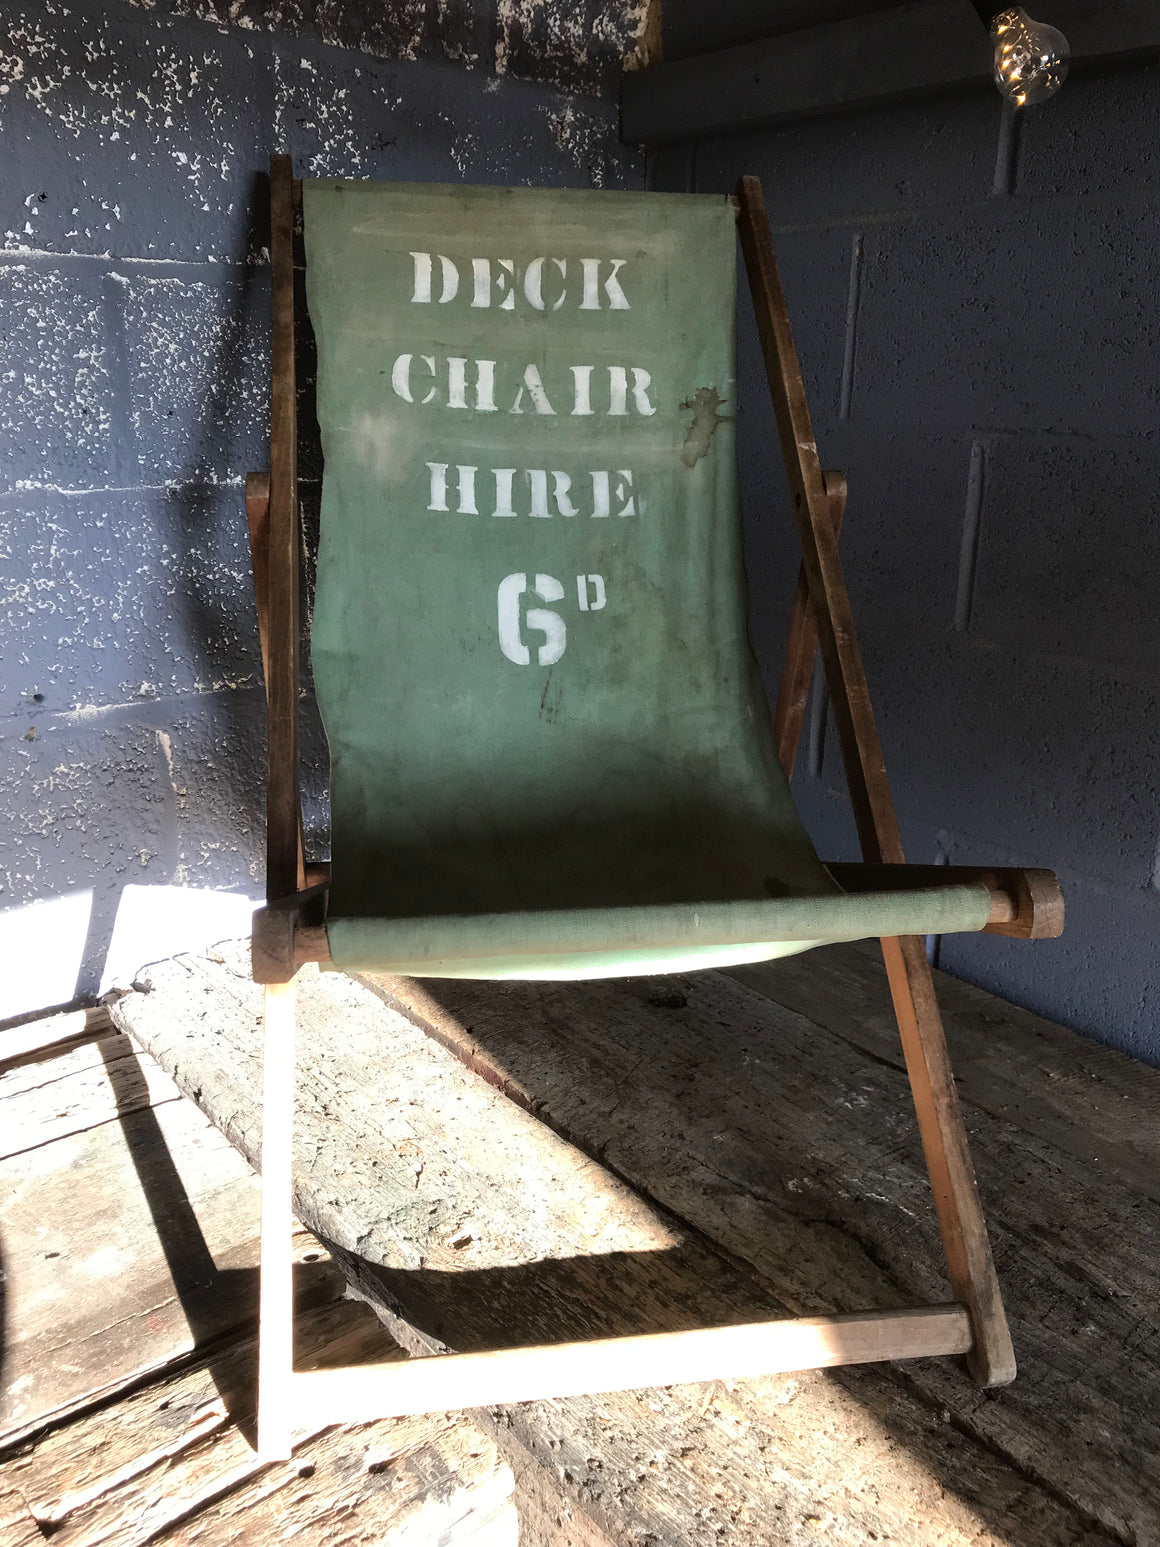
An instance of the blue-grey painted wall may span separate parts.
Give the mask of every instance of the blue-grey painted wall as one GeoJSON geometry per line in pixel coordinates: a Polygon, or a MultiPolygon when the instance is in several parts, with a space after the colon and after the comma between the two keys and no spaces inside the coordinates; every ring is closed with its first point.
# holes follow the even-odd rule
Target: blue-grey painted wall
{"type": "MultiPolygon", "coordinates": [[[[594,5],[552,28],[552,6],[451,6],[439,35],[392,33],[380,7],[325,7],[328,44],[303,8],[292,7],[299,36],[288,37],[278,9],[252,6],[232,24],[92,0],[11,5],[0,54],[0,616],[0,1018],[98,990],[117,922],[119,968],[181,943],[189,912],[170,888],[234,890],[241,903],[262,893],[264,709],[241,488],[246,470],[267,466],[269,272],[263,245],[263,172],[272,149],[292,152],[299,173],[608,187],[641,184],[643,159],[619,145],[615,102],[601,95],[643,19],[639,8],[594,5]]],[[[322,751],[316,734],[308,752],[308,812],[321,825],[322,751]]],[[[237,919],[210,899],[197,918],[237,919]]]]}
{"type": "MultiPolygon", "coordinates": [[[[658,153],[650,170],[654,186],[728,192],[743,171],[762,177],[824,464],[847,472],[850,492],[842,550],[909,859],[1050,865],[1064,878],[1069,922],[1059,942],[1020,943],[979,936],[945,937],[937,952],[942,967],[1139,1056],[1160,1062],[1160,714],[1160,115],[1160,68],[1139,65],[1075,73],[1060,96],[1013,126],[990,91],[723,137],[658,153]]],[[[795,561],[781,468],[746,299],[743,303],[740,436],[756,637],[771,690],[776,688],[795,561]]],[[[824,858],[858,857],[835,737],[820,704],[798,768],[799,804],[824,858]]]]}

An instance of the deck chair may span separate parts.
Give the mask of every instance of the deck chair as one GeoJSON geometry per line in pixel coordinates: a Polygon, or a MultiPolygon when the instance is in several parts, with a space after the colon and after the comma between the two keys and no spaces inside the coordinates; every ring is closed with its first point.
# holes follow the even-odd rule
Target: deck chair
{"type": "Polygon", "coordinates": [[[251,475],[246,492],[269,703],[268,904],[253,921],[253,977],[266,986],[259,1450],[287,1456],[295,1414],[334,1422],[909,1356],[963,1354],[980,1383],[1009,1382],[1014,1361],[922,937],[961,929],[1032,938],[1060,932],[1061,891],[1049,871],[906,866],[836,547],[846,485],[820,467],[759,184],[744,177],[735,198],[294,180],[287,157],[272,161],[273,385],[270,475],[251,475]],[[302,964],[431,976],[556,979],[682,971],[764,960],[832,941],[881,938],[954,1295],[943,1305],[438,1357],[364,1368],[292,1374],[290,1171],[295,973],[302,964]],[[803,555],[782,686],[772,719],[749,645],[734,448],[736,235],[740,235],[803,555]],[[332,867],[315,875],[304,864],[298,782],[299,602],[293,241],[302,220],[307,301],[318,347],[318,411],[325,461],[311,664],[331,752],[332,867]],[[822,866],[798,820],[788,788],[819,644],[866,862],[822,866]]]}

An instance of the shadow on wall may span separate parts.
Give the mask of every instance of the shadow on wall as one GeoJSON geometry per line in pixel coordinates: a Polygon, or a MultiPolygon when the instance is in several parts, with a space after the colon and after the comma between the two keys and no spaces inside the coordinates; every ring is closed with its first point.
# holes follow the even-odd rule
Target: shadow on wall
{"type": "MultiPolygon", "coordinates": [[[[245,419],[238,400],[255,357],[263,396],[269,269],[253,261],[266,245],[267,176],[253,180],[249,219],[227,271],[240,279],[214,287],[215,325],[207,329],[211,350],[160,376],[150,408],[161,429],[138,437],[140,413],[126,414],[126,456],[147,477],[166,478],[164,489],[153,489],[154,527],[142,534],[136,617],[144,622],[136,664],[161,681],[141,683],[143,704],[82,707],[60,717],[74,725],[98,725],[98,752],[69,746],[65,761],[45,770],[44,794],[72,785],[78,791],[70,808],[44,814],[40,838],[54,839],[51,854],[37,853],[36,880],[51,866],[61,891],[0,912],[0,929],[13,964],[0,985],[0,1021],[92,998],[116,985],[128,985],[143,963],[247,931],[260,886],[239,893],[182,884],[209,870],[208,857],[227,846],[244,855],[250,873],[261,842],[252,817],[260,805],[260,759],[264,743],[260,675],[242,492],[228,470],[245,456],[245,419]],[[194,435],[166,431],[180,395],[200,406],[194,435]],[[184,662],[193,665],[192,693],[179,709],[168,694],[179,685],[184,662]],[[159,870],[172,880],[138,885],[125,877],[159,870]],[[83,771],[91,776],[83,795],[77,778],[83,771]],[[85,837],[79,847],[69,843],[70,830],[85,837]],[[94,793],[108,791],[99,812],[94,793]],[[69,885],[78,876],[94,884],[69,885]]],[[[136,293],[130,280],[119,297],[124,307],[141,306],[155,335],[165,340],[165,302],[136,293]]],[[[96,524],[109,529],[110,560],[116,564],[125,541],[116,515],[96,524]]]]}

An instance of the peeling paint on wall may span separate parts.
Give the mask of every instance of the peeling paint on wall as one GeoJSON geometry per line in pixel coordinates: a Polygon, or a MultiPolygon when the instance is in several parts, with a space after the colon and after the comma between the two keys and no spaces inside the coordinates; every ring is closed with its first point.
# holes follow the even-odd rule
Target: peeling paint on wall
{"type": "Polygon", "coordinates": [[[659,41],[659,0],[581,0],[574,5],[555,0],[401,0],[387,6],[372,0],[135,0],[142,8],[192,16],[219,26],[313,38],[328,45],[384,59],[446,61],[486,72],[493,72],[570,92],[598,95],[615,94],[623,62],[639,63],[659,41]]]}

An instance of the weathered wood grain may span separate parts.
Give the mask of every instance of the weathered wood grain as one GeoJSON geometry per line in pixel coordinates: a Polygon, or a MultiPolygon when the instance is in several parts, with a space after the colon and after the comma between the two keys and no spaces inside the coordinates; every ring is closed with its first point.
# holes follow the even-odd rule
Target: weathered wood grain
{"type": "MultiPolygon", "coordinates": [[[[302,975],[295,1204],[406,1347],[462,1349],[731,1321],[772,1311],[764,1280],[801,1310],[940,1298],[939,1257],[906,1085],[897,1072],[801,1017],[714,975],[674,982],[558,986],[436,984],[443,1036],[591,1151],[585,1155],[463,1069],[459,1061],[346,978],[302,975]],[[650,1202],[614,1174],[617,1169],[654,1196],[650,1202]]],[[[873,1369],[697,1387],[532,1404],[481,1416],[515,1457],[534,1458],[591,1530],[618,1541],[787,1543],[884,1539],[916,1544],[1087,1544],[1144,1540],[1155,1518],[1152,1482],[1140,1459],[1149,1431],[1146,1389],[1133,1396],[1089,1373],[1079,1399],[1096,1453],[1072,1482],[1077,1437],[1042,1482],[1045,1453],[1065,1428],[1050,1378],[1043,1409],[1010,1410],[1011,1395],[1040,1381],[1036,1352],[1028,1380],[989,1400],[942,1360],[904,1366],[901,1378],[873,1369]],[[1096,1471],[1110,1463],[1107,1494],[1090,1507],[1096,1471]]],[[[260,990],[246,980],[244,947],[224,965],[187,958],[152,969],[152,992],[129,997],[114,1013],[245,1150],[256,1154],[260,990]]],[[[1061,1249],[1026,1289],[1046,1343],[1074,1340],[1061,1249]]],[[[1043,1184],[1021,1134],[1003,1138],[1004,1188],[1043,1184]],[[1011,1177],[1013,1151],[1029,1175],[1011,1177]]],[[[1106,1333],[1125,1330],[1093,1305],[1105,1369],[1119,1369],[1106,1333]]],[[[1089,1271],[1081,1230],[1073,1271],[1082,1284],[1089,1271]]],[[[1142,1299],[1145,1267],[1138,1262],[1126,1292],[1142,1299]]],[[[1032,1260],[1011,1232],[1003,1246],[1032,1260]]]]}
{"type": "MultiPolygon", "coordinates": [[[[494,1442],[456,1414],[302,1434],[293,1462],[272,1468],[259,1462],[252,1451],[257,1339],[235,1339],[213,1356],[58,1429],[0,1466],[0,1498],[6,1486],[19,1507],[13,1518],[34,1529],[27,1542],[50,1540],[59,1547],[139,1547],[162,1536],[167,1542],[262,1543],[296,1537],[310,1544],[354,1540],[386,1545],[413,1530],[412,1542],[473,1543],[475,1547],[516,1547],[512,1473],[497,1462],[494,1442]]],[[[349,1301],[334,1301],[298,1316],[298,1356],[304,1369],[402,1356],[372,1314],[349,1301]]]]}
{"type": "MultiPolygon", "coordinates": [[[[1160,1203],[1160,1079],[1126,1055],[1096,1043],[947,974],[935,972],[960,1091],[965,1101],[1007,1121],[1087,1164],[1097,1165],[1109,1181],[1117,1177],[1130,1189],[1160,1203]]],[[[816,951],[779,962],[732,969],[730,975],[758,993],[800,1013],[875,1058],[903,1067],[895,1020],[876,944],[863,942],[816,951]]]]}
{"type": "MultiPolygon", "coordinates": [[[[929,1196],[895,1030],[891,1061],[872,1059],[816,1021],[710,973],[679,980],[586,985],[490,985],[393,979],[379,988],[461,1048],[463,1056],[656,1200],[754,1268],[793,1309],[803,1313],[945,1295],[929,1196]]],[[[1087,1516],[1128,1539],[1160,1536],[1160,1394],[1160,1334],[1152,1313],[1160,1252],[1160,1211],[1152,1201],[1016,1123],[967,1104],[967,1118],[1025,1375],[1003,1397],[979,1401],[947,1360],[904,1366],[906,1381],[985,1444],[1028,1466],[1087,1516]]],[[[879,964],[875,1003],[890,999],[879,964]]],[[[1152,1071],[1136,1069],[1142,1085],[1160,1085],[1152,1071]]],[[[1056,1027],[1057,1038],[1085,1047],[1083,1040],[1056,1027]]],[[[839,1018],[841,989],[827,1003],[839,1018]]],[[[1014,1020],[1003,1040],[1020,1039],[1014,1020]]],[[[989,998],[992,1017],[1005,1007],[989,998]]]]}
{"type": "Polygon", "coordinates": [[[107,1009],[101,1006],[21,1021],[0,1031],[0,1072],[24,1063],[39,1061],[65,1051],[69,1048],[108,1034],[113,1030],[107,1009]]]}
{"type": "Polygon", "coordinates": [[[34,1518],[30,1514],[22,1497],[16,1490],[4,1490],[0,1487],[0,1547],[31,1547],[44,1541],[44,1537],[34,1518]]]}
{"type": "Polygon", "coordinates": [[[179,1091],[151,1059],[139,1059],[131,1043],[123,1036],[111,1035],[95,1041],[87,1041],[47,1060],[20,1063],[0,1074],[0,1159],[7,1159],[61,1138],[117,1120],[119,1116],[179,1099],[179,1091]]]}
{"type": "Polygon", "coordinates": [[[119,1034],[13,1070],[0,1078],[0,1147],[14,1151],[0,1160],[0,1219],[4,1276],[4,1352],[0,1391],[0,1443],[108,1395],[244,1323],[256,1314],[258,1184],[243,1160],[150,1059],[119,1034]]]}
{"type": "Polygon", "coordinates": [[[265,669],[268,711],[267,730],[267,901],[290,895],[304,886],[299,778],[299,578],[300,548],[298,503],[293,246],[294,192],[291,157],[275,154],[270,161],[270,243],[272,300],[269,506],[266,516],[266,598],[267,626],[265,669]]]}

